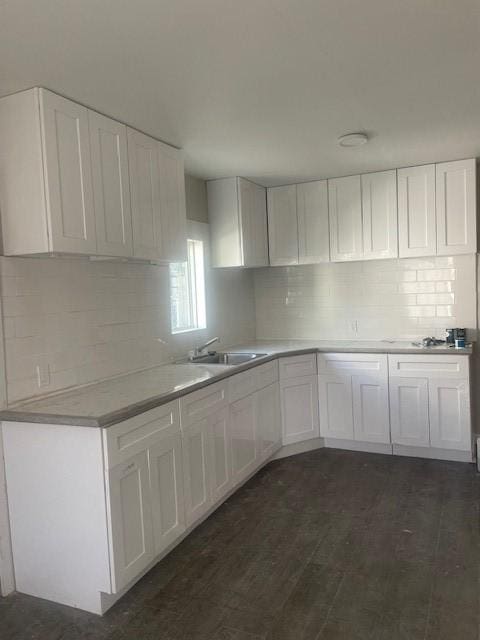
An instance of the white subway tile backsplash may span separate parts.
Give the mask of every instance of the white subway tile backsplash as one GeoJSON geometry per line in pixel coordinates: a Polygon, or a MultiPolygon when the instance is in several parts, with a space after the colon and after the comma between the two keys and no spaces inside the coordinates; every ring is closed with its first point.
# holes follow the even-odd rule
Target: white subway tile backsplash
{"type": "MultiPolygon", "coordinates": [[[[139,263],[126,263],[119,261],[92,261],[82,258],[2,258],[0,262],[8,401],[11,402],[151,366],[179,357],[208,337],[219,335],[223,345],[252,341],[255,335],[253,274],[250,270],[206,270],[207,290],[207,329],[179,335],[171,335],[168,267],[139,263]],[[36,367],[50,371],[47,383],[39,387],[36,367]]],[[[205,225],[198,225],[192,231],[207,244],[209,228],[205,225]]]]}
{"type": "Polygon", "coordinates": [[[360,262],[263,269],[255,270],[255,289],[257,338],[300,339],[396,339],[415,340],[427,335],[443,336],[445,327],[460,326],[476,329],[476,255],[464,255],[360,262]]]}

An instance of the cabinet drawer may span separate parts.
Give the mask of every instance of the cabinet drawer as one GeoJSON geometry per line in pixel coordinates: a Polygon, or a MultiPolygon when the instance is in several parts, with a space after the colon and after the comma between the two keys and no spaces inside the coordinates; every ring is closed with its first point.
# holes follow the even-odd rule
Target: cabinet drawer
{"type": "Polygon", "coordinates": [[[317,365],[319,375],[345,374],[357,375],[371,375],[377,377],[383,377],[387,378],[388,370],[388,362],[386,354],[341,353],[319,353],[317,356],[317,365]]]}
{"type": "Polygon", "coordinates": [[[207,386],[180,399],[180,408],[181,424],[182,428],[192,424],[218,410],[228,404],[228,380],[207,386]]]}
{"type": "Polygon", "coordinates": [[[388,355],[389,371],[390,377],[410,377],[417,378],[422,377],[453,378],[461,378],[468,379],[469,375],[469,360],[468,356],[443,355],[414,355],[388,355]]]}
{"type": "Polygon", "coordinates": [[[256,368],[253,368],[235,375],[228,379],[229,391],[229,396],[230,402],[235,402],[235,401],[251,394],[257,390],[257,372],[256,368]]]}
{"type": "Polygon", "coordinates": [[[256,373],[257,381],[257,390],[271,385],[278,381],[279,376],[278,369],[278,360],[274,360],[260,366],[255,369],[256,373]]]}
{"type": "Polygon", "coordinates": [[[315,375],[317,372],[316,359],[316,354],[312,353],[313,354],[300,355],[298,356],[284,357],[280,359],[279,368],[280,380],[311,375],[315,375]]]}
{"type": "Polygon", "coordinates": [[[110,468],[124,461],[133,455],[145,450],[154,443],[165,429],[180,429],[179,402],[175,400],[110,427],[104,430],[105,456],[106,467],[110,468]]]}
{"type": "Polygon", "coordinates": [[[235,375],[228,379],[229,387],[229,399],[230,403],[234,402],[278,381],[278,361],[274,360],[235,375]]]}

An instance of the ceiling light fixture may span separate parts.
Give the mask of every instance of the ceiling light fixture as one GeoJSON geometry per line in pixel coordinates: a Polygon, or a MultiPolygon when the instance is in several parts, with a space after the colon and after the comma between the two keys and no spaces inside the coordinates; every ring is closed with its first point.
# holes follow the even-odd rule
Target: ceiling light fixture
{"type": "Polygon", "coordinates": [[[368,142],[368,136],[364,133],[353,133],[347,134],[342,136],[338,138],[338,144],[343,147],[358,147],[363,145],[368,142]]]}

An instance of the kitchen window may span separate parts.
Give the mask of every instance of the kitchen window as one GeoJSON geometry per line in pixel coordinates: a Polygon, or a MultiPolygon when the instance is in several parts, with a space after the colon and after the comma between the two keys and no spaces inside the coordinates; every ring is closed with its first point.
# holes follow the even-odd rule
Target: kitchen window
{"type": "Polygon", "coordinates": [[[204,243],[199,240],[187,239],[187,262],[170,263],[170,289],[171,311],[171,325],[173,334],[197,330],[206,328],[205,289],[204,254],[204,243]]]}

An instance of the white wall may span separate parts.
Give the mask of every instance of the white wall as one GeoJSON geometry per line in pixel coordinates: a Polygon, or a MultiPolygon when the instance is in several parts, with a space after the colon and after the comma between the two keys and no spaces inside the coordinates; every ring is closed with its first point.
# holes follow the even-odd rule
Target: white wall
{"type": "Polygon", "coordinates": [[[400,339],[409,340],[431,335],[442,337],[446,327],[466,327],[475,331],[477,324],[476,291],[476,255],[465,256],[341,263],[321,265],[262,269],[255,272],[256,321],[258,338],[325,339],[400,339]]]}

